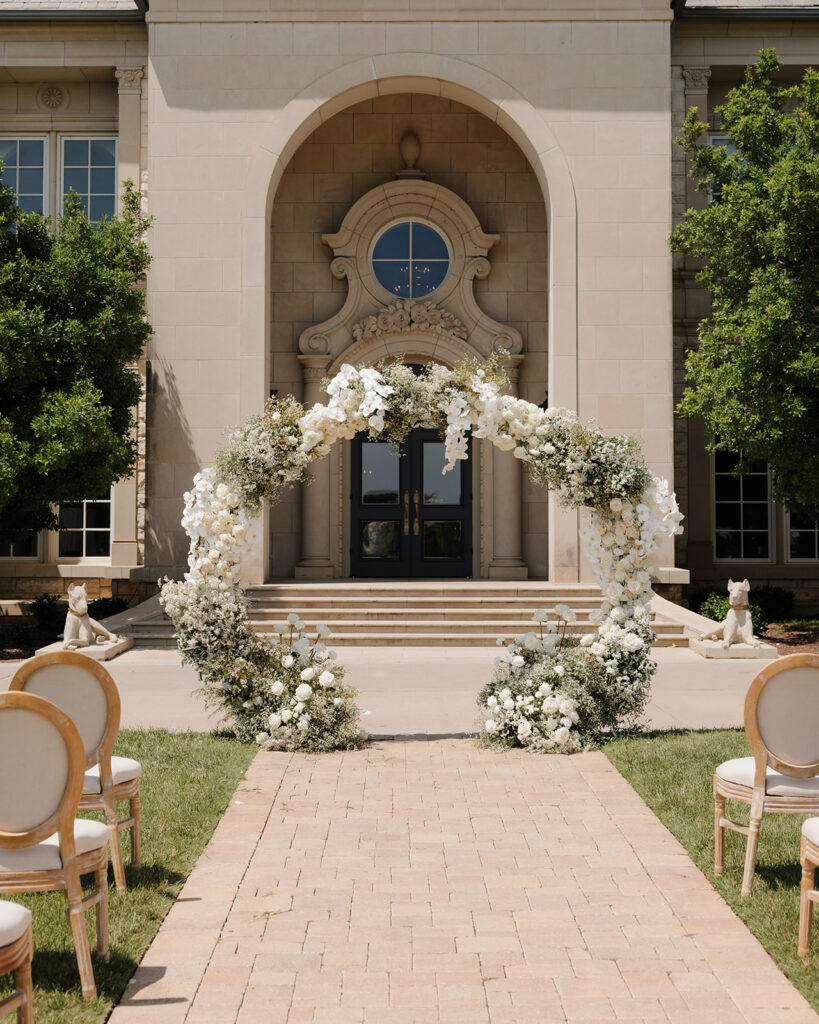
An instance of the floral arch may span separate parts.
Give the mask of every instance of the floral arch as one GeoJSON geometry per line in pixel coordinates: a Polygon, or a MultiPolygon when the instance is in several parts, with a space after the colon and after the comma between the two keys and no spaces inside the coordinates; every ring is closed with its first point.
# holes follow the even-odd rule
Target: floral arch
{"type": "Polygon", "coordinates": [[[326,385],[329,401],[306,410],[293,398],[271,399],[262,414],[251,417],[229,436],[213,467],[198,473],[186,498],[182,523],[190,539],[189,568],[182,581],[164,581],[162,601],[175,626],[182,656],[198,670],[206,699],[231,714],[238,735],[268,748],[320,750],[356,747],[361,741],[355,692],[344,684],[342,669],[324,643],[328,630],[319,624],[312,642],[297,615],[276,626],[273,641],[256,634],[247,623],[247,601],[241,582],[241,567],[254,521],[265,503],[275,504],[286,486],[306,481],[309,464],[327,455],[336,441],[364,431],[399,443],[414,426],[438,427],[446,444],[447,470],[466,455],[469,433],[515,455],[527,468],[532,481],[552,488],[566,505],[586,510],[582,539],[604,596],[595,618],[596,630],[574,645],[565,635],[570,609],[557,607],[555,623],[544,610],[535,611],[536,628],[514,640],[480,699],[487,715],[483,732],[493,742],[564,752],[579,749],[643,711],[655,665],[650,658],[651,629],[648,610],[653,555],[663,537],[680,532],[681,515],[666,482],[650,474],[635,438],[607,436],[566,409],[540,407],[502,392],[506,382],[497,356],[483,364],[464,360],[451,369],[432,363],[420,377],[400,362],[358,369],[346,363],[326,385]]]}

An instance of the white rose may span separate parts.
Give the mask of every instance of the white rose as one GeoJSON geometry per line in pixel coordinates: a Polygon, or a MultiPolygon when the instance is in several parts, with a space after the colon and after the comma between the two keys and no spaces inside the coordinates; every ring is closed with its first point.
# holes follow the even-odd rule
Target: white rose
{"type": "Polygon", "coordinates": [[[306,731],[309,726],[310,720],[308,716],[301,716],[298,721],[297,726],[300,731],[306,731]]]}
{"type": "Polygon", "coordinates": [[[562,726],[556,730],[553,737],[555,742],[559,745],[565,744],[569,738],[569,730],[564,726],[562,726]]]}
{"type": "Polygon", "coordinates": [[[331,685],[335,682],[335,677],[332,672],[325,670],[319,677],[318,682],[323,687],[327,687],[331,685]]]}
{"type": "Polygon", "coordinates": [[[567,715],[571,713],[574,709],[574,705],[572,701],[568,699],[565,699],[560,702],[559,706],[559,710],[562,715],[567,715]]]}
{"type": "Polygon", "coordinates": [[[531,735],[532,731],[532,727],[530,723],[526,721],[524,721],[519,724],[518,728],[517,733],[519,739],[524,739],[531,735]]]}
{"type": "Polygon", "coordinates": [[[314,667],[310,666],[302,671],[300,674],[301,679],[306,682],[313,679],[317,673],[314,667]]]}
{"type": "Polygon", "coordinates": [[[492,734],[498,732],[498,726],[496,721],[492,719],[487,719],[484,727],[486,732],[492,734]]]}
{"type": "Polygon", "coordinates": [[[286,723],[290,721],[292,717],[292,711],[286,707],[281,713],[282,722],[286,723]]]}
{"type": "Polygon", "coordinates": [[[518,668],[522,667],[525,663],[525,659],[521,656],[517,655],[512,658],[511,663],[513,667],[518,668]]]}
{"type": "Polygon", "coordinates": [[[280,715],[274,713],[270,715],[268,720],[269,724],[271,730],[276,730],[281,726],[282,722],[280,715]]]}
{"type": "Polygon", "coordinates": [[[295,661],[294,657],[289,654],[282,659],[282,663],[283,667],[288,668],[292,667],[295,661]]]}
{"type": "Polygon", "coordinates": [[[293,716],[300,716],[304,709],[304,702],[297,702],[293,708],[293,716]]]}
{"type": "Polygon", "coordinates": [[[284,685],[281,680],[275,680],[271,685],[270,689],[273,694],[277,696],[281,694],[284,690],[284,685]]]}
{"type": "Polygon", "coordinates": [[[296,688],[295,693],[296,698],[301,702],[308,700],[312,696],[313,690],[307,683],[302,683],[296,688]]]}
{"type": "Polygon", "coordinates": [[[590,650],[593,655],[597,657],[600,657],[604,655],[606,649],[604,645],[600,642],[596,642],[591,645],[590,650]]]}
{"type": "Polygon", "coordinates": [[[256,735],[255,740],[257,745],[261,746],[270,738],[268,732],[261,732],[256,735]]]}
{"type": "Polygon", "coordinates": [[[497,707],[498,702],[496,696],[490,696],[487,700],[487,706],[491,708],[497,707]]]}
{"type": "Polygon", "coordinates": [[[503,701],[503,708],[508,711],[514,710],[515,706],[515,702],[511,697],[507,698],[503,701]]]}
{"type": "Polygon", "coordinates": [[[565,669],[563,665],[559,664],[555,665],[553,670],[555,674],[559,677],[563,677],[565,674],[565,669]]]}

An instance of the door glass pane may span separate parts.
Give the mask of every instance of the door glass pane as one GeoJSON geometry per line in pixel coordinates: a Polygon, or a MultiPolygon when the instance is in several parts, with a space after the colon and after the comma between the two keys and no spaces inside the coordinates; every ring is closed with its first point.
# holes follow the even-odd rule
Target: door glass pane
{"type": "Polygon", "coordinates": [[[458,521],[425,521],[423,525],[423,543],[425,559],[458,559],[462,557],[462,524],[458,521]]]}
{"type": "Polygon", "coordinates": [[[398,559],[400,555],[400,537],[399,530],[400,524],[398,520],[383,520],[379,521],[365,521],[361,523],[361,558],[376,559],[398,559]]]}
{"type": "Polygon", "coordinates": [[[362,504],[399,505],[399,473],[400,455],[396,446],[388,442],[363,442],[362,447],[362,457],[361,498],[362,504]]]}
{"type": "Polygon", "coordinates": [[[457,506],[462,503],[460,465],[446,474],[442,472],[445,462],[445,445],[440,442],[423,442],[423,497],[424,505],[436,505],[457,506]]]}

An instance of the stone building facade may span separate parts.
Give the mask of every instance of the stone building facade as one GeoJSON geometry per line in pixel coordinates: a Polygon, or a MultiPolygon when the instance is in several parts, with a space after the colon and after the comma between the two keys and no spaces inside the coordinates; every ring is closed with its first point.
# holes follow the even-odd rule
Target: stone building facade
{"type": "MultiPolygon", "coordinates": [[[[63,589],[71,575],[99,581],[100,592],[138,593],[184,564],[186,545],[179,523],[183,493],[230,426],[261,408],[270,393],[320,401],[320,380],[346,361],[452,362],[502,348],[513,389],[530,401],[571,407],[609,431],[638,434],[652,469],[673,481],[689,520],[678,549],[663,551],[661,582],[719,581],[732,572],[795,584],[807,598],[819,579],[819,549],[806,558],[809,536],[767,501],[761,477],[717,509],[725,466],[714,467],[698,425],[673,419],[684,354],[708,305],[687,264],[673,261],[666,244],[673,219],[696,200],[672,140],[688,105],[710,112],[763,45],[775,45],[794,76],[819,55],[819,4],[646,0],[605,0],[433,5],[382,0],[305,6],[290,0],[13,0],[0,11],[0,142],[26,172],[21,142],[42,142],[42,209],[54,215],[71,171],[101,172],[92,143],[116,140],[116,179],[140,181],[152,222],[148,302],[154,334],[144,361],[146,400],[139,412],[141,452],[136,476],[112,488],[106,555],[99,501],[69,510],[67,533],[39,539],[26,553],[0,547],[0,585],[6,597],[63,589]],[[390,239],[437,238],[439,279],[418,262],[415,284],[386,278],[378,247],[390,239]],[[432,302],[441,321],[412,332],[400,318],[375,334],[357,328],[402,296],[407,307],[432,302]]],[[[315,483],[292,493],[267,517],[248,575],[253,580],[369,575],[365,535],[392,500],[412,518],[412,486],[390,484],[394,455],[347,444],[315,468],[315,483]],[[367,518],[365,473],[385,473],[380,505],[367,518]]],[[[578,517],[522,478],[516,460],[475,443],[462,485],[461,560],[449,574],[573,582],[589,576],[578,550],[578,517]]],[[[401,562],[400,575],[436,575],[435,564],[401,562]]]]}

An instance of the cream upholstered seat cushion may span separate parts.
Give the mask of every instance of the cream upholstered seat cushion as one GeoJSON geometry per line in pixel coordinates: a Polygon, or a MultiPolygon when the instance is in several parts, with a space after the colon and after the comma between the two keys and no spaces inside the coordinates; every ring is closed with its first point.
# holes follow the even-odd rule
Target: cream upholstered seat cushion
{"type": "Polygon", "coordinates": [[[0,899],[0,947],[10,945],[22,937],[31,924],[32,915],[30,910],[16,903],[0,899]]]}
{"type": "MultiPolygon", "coordinates": [[[[62,866],[58,834],[55,833],[44,841],[33,846],[16,849],[0,848],[0,874],[25,871],[50,870],[59,870],[62,866]]],[[[110,830],[109,826],[93,820],[75,819],[74,834],[77,854],[81,855],[105,845],[108,841],[110,830]]]]}
{"type": "MultiPolygon", "coordinates": [[[[138,761],[125,757],[111,756],[113,785],[129,782],[141,776],[142,768],[138,761]]],[[[99,771],[99,765],[95,765],[86,771],[83,788],[83,795],[101,793],[101,785],[99,771]]]]}
{"type": "Polygon", "coordinates": [[[806,820],[802,826],[802,834],[813,844],[819,846],[819,817],[814,817],[806,820]]]}
{"type": "MultiPolygon", "coordinates": [[[[795,778],[778,773],[769,767],[767,771],[766,784],[766,795],[772,796],[805,797],[814,796],[819,802],[819,777],[803,778],[795,778]]],[[[755,760],[752,756],[729,760],[719,765],[716,770],[716,775],[724,781],[752,788],[754,784],[755,760]]]]}

